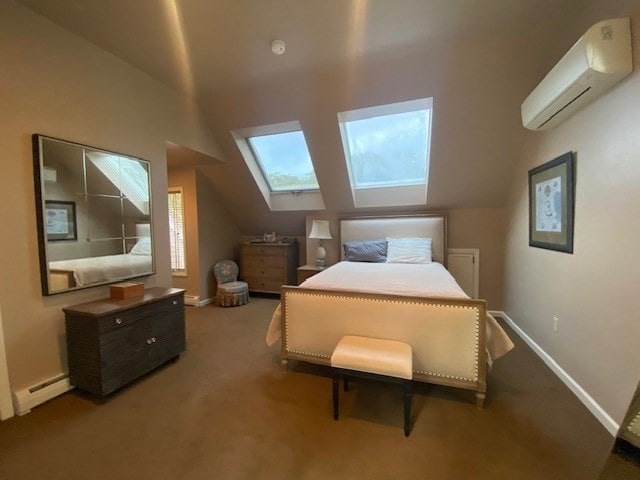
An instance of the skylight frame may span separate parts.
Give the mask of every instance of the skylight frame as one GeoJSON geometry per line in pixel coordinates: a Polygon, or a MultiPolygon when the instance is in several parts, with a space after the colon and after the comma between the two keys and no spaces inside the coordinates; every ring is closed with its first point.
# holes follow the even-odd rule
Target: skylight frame
{"type": "Polygon", "coordinates": [[[315,170],[304,132],[300,127],[296,129],[288,129],[285,131],[280,131],[258,134],[245,137],[248,148],[251,152],[262,175],[272,194],[292,193],[297,194],[304,192],[318,192],[320,189],[315,170]],[[299,132],[302,138],[313,174],[316,181],[316,187],[305,188],[303,187],[291,189],[285,188],[281,189],[275,188],[270,179],[268,172],[261,155],[252,140],[256,138],[285,134],[299,132]]]}
{"type": "Polygon", "coordinates": [[[253,137],[295,131],[302,131],[315,176],[315,165],[304,134],[304,130],[298,120],[287,122],[233,130],[230,133],[248,169],[267,205],[271,211],[307,211],[324,210],[325,206],[319,180],[316,175],[319,189],[309,190],[292,190],[272,191],[264,173],[261,169],[258,161],[248,142],[248,138],[253,137]]]}
{"type": "Polygon", "coordinates": [[[374,207],[420,205],[426,204],[429,175],[431,142],[433,123],[433,98],[423,98],[413,100],[346,111],[337,114],[345,161],[355,207],[374,207]],[[427,125],[426,132],[424,181],[404,182],[398,182],[393,180],[376,182],[369,185],[357,185],[352,160],[347,123],[398,114],[425,111],[427,125]]]}

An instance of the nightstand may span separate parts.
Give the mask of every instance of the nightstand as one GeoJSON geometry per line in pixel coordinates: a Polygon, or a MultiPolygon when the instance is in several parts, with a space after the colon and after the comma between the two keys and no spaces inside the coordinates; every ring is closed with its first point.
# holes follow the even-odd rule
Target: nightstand
{"type": "Polygon", "coordinates": [[[307,264],[297,268],[297,280],[299,285],[307,279],[312,276],[318,273],[324,269],[311,264],[307,264]]]}

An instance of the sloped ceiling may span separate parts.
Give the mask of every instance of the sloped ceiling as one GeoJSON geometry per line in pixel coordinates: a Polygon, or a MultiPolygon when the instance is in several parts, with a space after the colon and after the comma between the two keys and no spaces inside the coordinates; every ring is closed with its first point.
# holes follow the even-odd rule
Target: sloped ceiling
{"type": "Polygon", "coordinates": [[[434,112],[428,204],[418,209],[434,210],[502,206],[525,132],[518,112],[523,99],[590,24],[603,19],[631,12],[638,1],[529,0],[525,1],[484,0],[480,3],[466,0],[276,0],[212,1],[146,0],[105,2],[97,0],[21,0],[23,4],[171,86],[196,97],[226,157],[226,163],[207,163],[197,167],[209,177],[243,234],[271,231],[291,235],[303,233],[305,212],[270,212],[230,136],[229,130],[295,120],[302,124],[328,212],[354,212],[337,122],[336,112],[424,97],[434,97],[434,112]],[[287,41],[287,52],[281,56],[272,55],[269,44],[274,37],[287,41]]]}

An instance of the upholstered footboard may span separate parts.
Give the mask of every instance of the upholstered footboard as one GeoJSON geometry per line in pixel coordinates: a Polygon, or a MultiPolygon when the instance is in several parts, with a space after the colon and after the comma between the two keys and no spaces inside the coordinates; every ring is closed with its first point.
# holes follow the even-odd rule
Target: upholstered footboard
{"type": "Polygon", "coordinates": [[[402,341],[412,346],[413,356],[414,380],[475,390],[478,408],[482,408],[486,390],[486,304],[484,300],[427,298],[365,293],[328,291],[285,286],[282,290],[282,360],[296,359],[319,364],[329,364],[331,353],[343,335],[354,335],[402,341]]]}

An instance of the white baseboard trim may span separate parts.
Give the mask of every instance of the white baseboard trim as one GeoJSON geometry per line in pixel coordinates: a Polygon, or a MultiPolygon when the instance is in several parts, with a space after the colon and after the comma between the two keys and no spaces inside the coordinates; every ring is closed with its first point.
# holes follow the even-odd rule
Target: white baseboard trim
{"type": "Polygon", "coordinates": [[[562,367],[529,336],[503,311],[489,311],[490,315],[501,317],[525,342],[578,398],[596,418],[609,432],[612,436],[616,435],[619,429],[619,425],[615,421],[562,367]]]}
{"type": "Polygon", "coordinates": [[[26,388],[13,392],[13,406],[16,414],[20,416],[27,414],[34,408],[74,388],[70,383],[68,375],[62,374],[53,379],[38,385],[26,388]]]}

